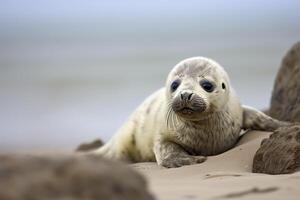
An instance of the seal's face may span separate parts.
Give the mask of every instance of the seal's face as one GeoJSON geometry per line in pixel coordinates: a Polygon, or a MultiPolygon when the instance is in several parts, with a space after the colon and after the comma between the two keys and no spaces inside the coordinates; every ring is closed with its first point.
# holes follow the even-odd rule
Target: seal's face
{"type": "Polygon", "coordinates": [[[201,57],[195,57],[183,61],[176,65],[169,75],[166,86],[168,102],[172,111],[181,118],[195,121],[207,118],[210,114],[221,110],[228,101],[229,87],[229,80],[227,75],[223,68],[217,63],[209,59],[201,57]]]}

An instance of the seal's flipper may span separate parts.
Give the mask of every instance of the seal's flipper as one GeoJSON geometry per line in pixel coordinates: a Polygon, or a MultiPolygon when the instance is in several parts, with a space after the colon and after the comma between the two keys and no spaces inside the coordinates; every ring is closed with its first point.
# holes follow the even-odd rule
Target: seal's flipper
{"type": "Polygon", "coordinates": [[[185,165],[189,165],[201,163],[205,161],[207,157],[199,155],[197,156],[190,155],[179,145],[173,142],[166,140],[158,140],[155,145],[154,148],[157,164],[163,166],[167,168],[174,168],[181,167],[185,165]]]}
{"type": "Polygon", "coordinates": [[[255,130],[268,131],[273,131],[279,128],[280,127],[288,126],[292,124],[293,123],[280,121],[273,118],[254,108],[247,106],[242,106],[243,108],[243,123],[242,128],[246,130],[247,129],[255,130]]]}

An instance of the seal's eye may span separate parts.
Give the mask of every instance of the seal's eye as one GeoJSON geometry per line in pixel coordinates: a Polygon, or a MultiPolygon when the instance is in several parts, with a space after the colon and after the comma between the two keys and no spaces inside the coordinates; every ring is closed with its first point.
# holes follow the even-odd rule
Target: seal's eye
{"type": "Polygon", "coordinates": [[[175,80],[171,85],[171,91],[174,92],[179,86],[181,82],[179,81],[181,80],[175,80]]]}
{"type": "Polygon", "coordinates": [[[202,80],[200,83],[201,87],[206,91],[208,92],[212,92],[214,89],[214,85],[210,82],[207,80],[202,80]]]}
{"type": "Polygon", "coordinates": [[[222,83],[222,89],[225,89],[226,87],[224,83],[222,83]]]}

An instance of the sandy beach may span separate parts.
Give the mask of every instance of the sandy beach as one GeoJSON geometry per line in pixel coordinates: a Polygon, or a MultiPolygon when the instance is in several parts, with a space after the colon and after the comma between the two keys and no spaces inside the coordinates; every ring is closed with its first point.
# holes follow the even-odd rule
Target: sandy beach
{"type": "MultiPolygon", "coordinates": [[[[169,169],[159,166],[154,162],[127,164],[79,153],[75,150],[78,145],[100,138],[104,143],[108,142],[145,98],[165,85],[167,76],[176,63],[189,57],[200,56],[212,58],[222,65],[230,77],[230,83],[238,95],[241,104],[265,111],[275,119],[288,122],[300,122],[300,42],[291,48],[300,38],[300,1],[291,0],[262,2],[257,0],[245,1],[121,1],[57,1],[19,1],[1,1],[0,13],[0,200],[97,200],[101,199],[142,200],[194,200],[243,199],[300,200],[300,125],[294,129],[285,128],[276,135],[277,130],[249,128],[253,130],[275,130],[268,144],[261,145],[261,141],[270,136],[272,132],[250,131],[243,136],[235,147],[219,155],[209,156],[204,163],[169,169]],[[289,167],[297,173],[274,175],[252,173],[253,158],[258,149],[264,152],[255,156],[254,163],[274,169],[289,167]]],[[[136,146],[136,140],[134,136],[130,142],[136,146]]],[[[196,155],[203,154],[201,149],[196,155]]],[[[154,128],[157,124],[148,127],[154,128]]]]}
{"type": "Polygon", "coordinates": [[[250,131],[241,139],[236,147],[222,154],[216,156],[208,157],[207,161],[201,164],[172,169],[168,169],[160,167],[155,163],[139,163],[131,165],[147,177],[151,191],[157,199],[165,200],[196,199],[281,199],[299,199],[300,193],[299,189],[300,179],[300,172],[284,175],[271,175],[251,173],[252,165],[252,161],[255,153],[259,146],[262,139],[266,138],[271,134],[266,132],[250,131]]]}

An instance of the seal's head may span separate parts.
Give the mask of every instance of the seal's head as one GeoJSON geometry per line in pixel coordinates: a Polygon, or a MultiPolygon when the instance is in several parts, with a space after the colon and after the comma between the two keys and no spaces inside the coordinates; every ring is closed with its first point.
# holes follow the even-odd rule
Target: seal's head
{"type": "Polygon", "coordinates": [[[220,111],[224,108],[224,105],[228,102],[230,85],[228,76],[224,69],[217,63],[210,59],[202,57],[194,57],[183,60],[174,67],[168,76],[166,86],[167,98],[169,106],[169,112],[173,112],[178,117],[182,119],[196,121],[203,120],[212,113],[220,111]]]}

